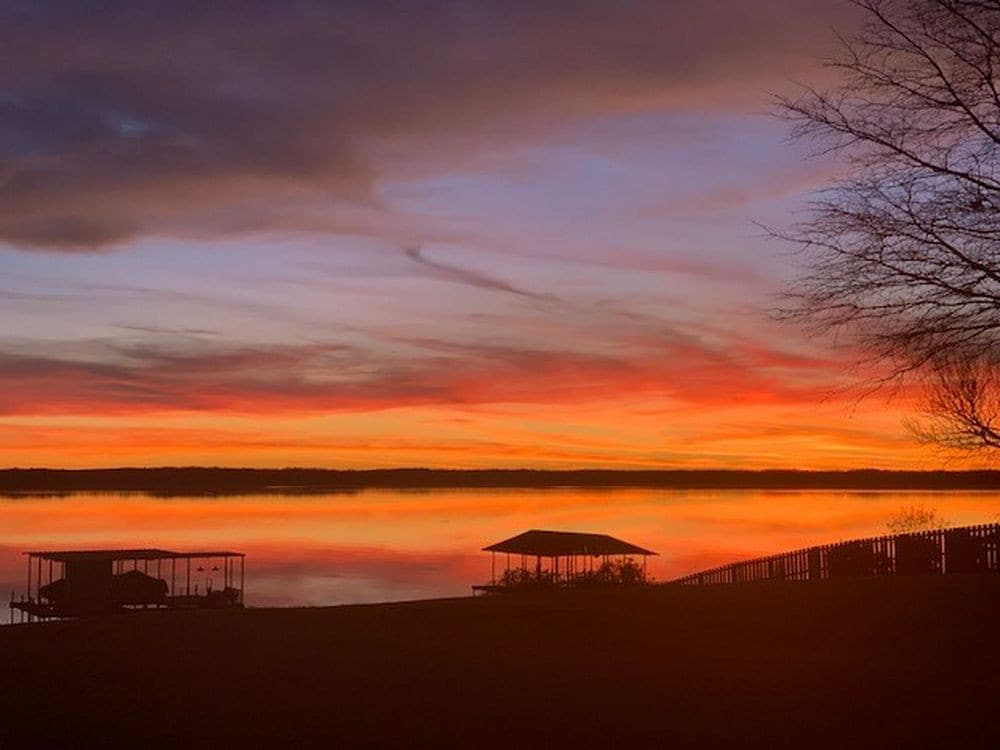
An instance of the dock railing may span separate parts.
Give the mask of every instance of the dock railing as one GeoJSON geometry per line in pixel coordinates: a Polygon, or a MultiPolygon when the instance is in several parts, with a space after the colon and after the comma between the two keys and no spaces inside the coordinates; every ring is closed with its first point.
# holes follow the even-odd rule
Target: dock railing
{"type": "Polygon", "coordinates": [[[726,584],[765,581],[801,581],[848,577],[985,573],[1000,573],[1000,524],[979,525],[913,532],[832,543],[754,559],[736,562],[684,576],[673,582],[682,585],[726,584]]]}

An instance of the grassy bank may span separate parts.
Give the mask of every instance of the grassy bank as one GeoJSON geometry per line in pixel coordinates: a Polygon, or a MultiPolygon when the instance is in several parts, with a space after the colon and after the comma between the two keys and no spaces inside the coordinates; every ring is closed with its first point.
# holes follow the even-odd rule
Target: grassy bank
{"type": "Polygon", "coordinates": [[[996,746],[1000,733],[996,723],[1000,579],[868,580],[700,589],[675,588],[310,609],[139,613],[131,616],[0,628],[2,662],[0,747],[207,744],[224,738],[251,746],[436,746],[491,747],[668,745],[731,746],[901,746],[907,741],[926,746],[996,746]]]}

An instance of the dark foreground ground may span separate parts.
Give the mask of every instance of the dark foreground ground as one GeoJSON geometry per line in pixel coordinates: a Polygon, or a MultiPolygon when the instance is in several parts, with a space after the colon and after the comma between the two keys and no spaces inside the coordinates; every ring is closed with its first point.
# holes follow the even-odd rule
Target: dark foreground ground
{"type": "Polygon", "coordinates": [[[0,628],[0,747],[214,746],[219,747],[671,747],[1000,747],[1000,579],[898,579],[755,586],[564,594],[545,597],[434,601],[409,604],[232,612],[151,612],[122,617],[0,628]]]}

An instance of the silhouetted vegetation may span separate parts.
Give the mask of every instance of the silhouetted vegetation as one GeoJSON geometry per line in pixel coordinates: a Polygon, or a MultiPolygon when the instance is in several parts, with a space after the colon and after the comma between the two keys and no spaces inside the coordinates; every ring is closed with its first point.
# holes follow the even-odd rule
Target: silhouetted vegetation
{"type": "Polygon", "coordinates": [[[633,585],[642,584],[646,582],[645,574],[642,565],[632,558],[626,558],[622,560],[609,560],[604,562],[597,569],[576,574],[573,580],[573,585],[582,586],[633,585]]]}
{"type": "Polygon", "coordinates": [[[935,508],[929,508],[922,505],[913,504],[909,506],[904,506],[886,522],[886,527],[891,533],[896,534],[918,531],[944,528],[950,526],[951,522],[943,517],[935,508]]]}
{"type": "Polygon", "coordinates": [[[631,558],[607,560],[593,570],[575,572],[569,577],[559,575],[553,571],[512,568],[505,570],[497,580],[498,587],[514,591],[525,591],[559,587],[589,587],[635,585],[646,583],[646,578],[642,565],[631,558]]]}
{"type": "Polygon", "coordinates": [[[497,581],[498,585],[508,590],[526,590],[550,588],[557,585],[557,576],[553,571],[512,568],[504,571],[497,581]]]}

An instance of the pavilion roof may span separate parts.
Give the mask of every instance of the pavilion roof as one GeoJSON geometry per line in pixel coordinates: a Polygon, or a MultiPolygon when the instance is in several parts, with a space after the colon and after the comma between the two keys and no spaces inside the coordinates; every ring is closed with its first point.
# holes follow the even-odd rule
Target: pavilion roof
{"type": "Polygon", "coordinates": [[[657,553],[604,534],[585,533],[539,530],[530,530],[482,549],[486,551],[550,557],[574,555],[657,555],[657,553]]]}
{"type": "Polygon", "coordinates": [[[216,550],[187,552],[176,552],[153,548],[143,549],[87,550],[43,551],[26,552],[22,554],[58,562],[111,561],[198,558],[229,557],[243,557],[243,553],[231,551],[220,551],[216,550]]]}

